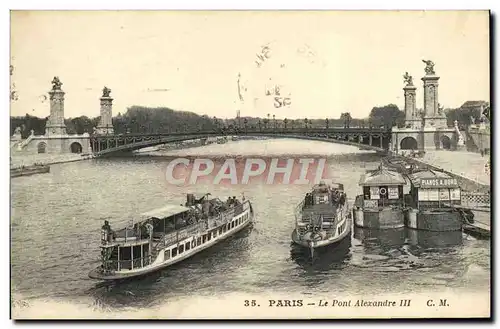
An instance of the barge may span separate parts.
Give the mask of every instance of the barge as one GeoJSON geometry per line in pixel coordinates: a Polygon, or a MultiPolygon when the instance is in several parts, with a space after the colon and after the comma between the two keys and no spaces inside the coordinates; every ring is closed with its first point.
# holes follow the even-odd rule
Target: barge
{"type": "Polygon", "coordinates": [[[184,260],[216,244],[249,226],[253,219],[253,210],[250,201],[244,198],[240,200],[234,197],[223,202],[217,198],[211,198],[209,193],[198,199],[192,194],[188,194],[185,206],[169,205],[143,214],[124,227],[116,231],[112,230],[109,222],[105,221],[101,233],[101,265],[89,273],[90,278],[100,280],[117,280],[136,277],[162,269],[184,260]]]}
{"type": "Polygon", "coordinates": [[[28,176],[36,174],[49,173],[50,171],[50,166],[41,164],[35,164],[31,166],[22,166],[14,168],[10,168],[10,176],[11,178],[23,176],[28,176]]]}
{"type": "Polygon", "coordinates": [[[362,175],[358,184],[362,187],[363,194],[356,197],[353,209],[353,216],[355,226],[364,228],[387,229],[401,228],[405,226],[404,215],[405,204],[404,199],[404,188],[408,183],[404,176],[400,173],[396,171],[388,169],[381,164],[378,169],[369,171],[362,175]]]}
{"type": "Polygon", "coordinates": [[[441,232],[446,231],[461,231],[465,221],[472,221],[474,217],[468,218],[467,214],[457,208],[461,203],[461,190],[456,179],[443,172],[428,169],[414,172],[408,175],[411,185],[410,192],[406,198],[408,206],[405,219],[407,227],[415,229],[441,232]]]}

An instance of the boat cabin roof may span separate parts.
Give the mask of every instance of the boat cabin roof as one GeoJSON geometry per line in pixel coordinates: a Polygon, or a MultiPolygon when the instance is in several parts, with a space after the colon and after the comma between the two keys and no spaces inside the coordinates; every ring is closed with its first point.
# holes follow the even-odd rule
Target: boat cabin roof
{"type": "Polygon", "coordinates": [[[383,186],[406,185],[407,182],[403,175],[398,172],[390,170],[381,166],[377,169],[373,170],[367,172],[361,176],[359,183],[360,186],[383,186]]]}
{"type": "Polygon", "coordinates": [[[336,183],[330,180],[323,180],[318,184],[314,185],[312,189],[313,189],[314,192],[326,192],[330,189],[344,190],[344,185],[340,183],[336,183]]]}
{"type": "Polygon", "coordinates": [[[146,220],[152,218],[165,218],[169,217],[189,211],[190,211],[190,208],[184,206],[171,204],[163,207],[146,212],[140,215],[139,218],[140,221],[146,220]]]}

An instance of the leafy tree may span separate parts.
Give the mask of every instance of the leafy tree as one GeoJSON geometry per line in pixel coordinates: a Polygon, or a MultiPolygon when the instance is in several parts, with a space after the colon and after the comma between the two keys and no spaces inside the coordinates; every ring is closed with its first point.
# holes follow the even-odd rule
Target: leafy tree
{"type": "Polygon", "coordinates": [[[391,127],[396,126],[401,127],[404,125],[405,117],[405,113],[399,109],[397,105],[393,104],[389,104],[381,107],[374,107],[371,111],[369,117],[371,124],[375,127],[383,126],[386,127],[391,127]]]}

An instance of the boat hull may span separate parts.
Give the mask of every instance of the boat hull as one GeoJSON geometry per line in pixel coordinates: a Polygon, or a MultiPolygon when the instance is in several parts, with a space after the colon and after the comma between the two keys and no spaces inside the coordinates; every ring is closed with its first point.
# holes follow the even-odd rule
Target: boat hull
{"type": "MultiPolygon", "coordinates": [[[[237,216],[233,217],[233,221],[248,214],[248,219],[244,221],[239,225],[228,231],[202,244],[192,248],[181,255],[167,259],[166,261],[158,261],[159,257],[163,257],[163,252],[173,246],[170,246],[161,250],[152,265],[129,271],[123,271],[106,274],[102,273],[100,266],[89,272],[88,276],[92,279],[108,281],[113,280],[122,280],[141,276],[152,273],[178,263],[189,258],[202,251],[211,247],[245,229],[253,222],[253,212],[251,204],[249,208],[237,216]]],[[[190,236],[187,240],[191,240],[190,236]]]]}
{"type": "Polygon", "coordinates": [[[366,228],[379,229],[390,229],[401,228],[405,226],[405,218],[403,210],[399,208],[390,208],[390,207],[379,209],[365,209],[358,207],[353,210],[354,224],[358,227],[366,228]]]}
{"type": "Polygon", "coordinates": [[[296,244],[306,248],[319,248],[328,246],[341,241],[345,238],[351,234],[352,226],[352,219],[348,217],[346,219],[346,224],[345,228],[343,232],[332,237],[325,239],[316,240],[306,239],[300,239],[297,234],[296,228],[292,233],[292,241],[296,244]]]}
{"type": "Polygon", "coordinates": [[[48,166],[31,166],[33,167],[18,168],[10,169],[10,177],[12,178],[24,176],[29,176],[37,174],[49,173],[50,171],[50,167],[48,166]]]}
{"type": "Polygon", "coordinates": [[[463,220],[459,213],[451,209],[420,210],[414,209],[409,209],[406,213],[406,227],[413,229],[440,232],[461,231],[463,227],[463,220]]]}

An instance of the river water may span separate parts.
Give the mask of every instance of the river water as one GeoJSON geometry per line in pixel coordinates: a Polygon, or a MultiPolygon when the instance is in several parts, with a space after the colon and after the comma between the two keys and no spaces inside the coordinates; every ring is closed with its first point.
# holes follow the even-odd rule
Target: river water
{"type": "Polygon", "coordinates": [[[244,141],[169,152],[167,156],[145,156],[130,158],[97,159],[52,166],[49,174],[12,179],[11,252],[11,287],[14,299],[36,304],[40,301],[56,303],[52,306],[75,304],[82,308],[100,308],[118,312],[128,309],[148,308],[196,296],[223,296],[230,293],[251,294],[294,293],[306,294],[327,293],[358,293],[368,295],[451,290],[461,292],[490,290],[490,242],[476,240],[460,233],[433,234],[402,229],[381,231],[354,229],[352,236],[336,247],[317,255],[312,262],[307,254],[291,245],[291,233],[294,227],[293,209],[311,187],[306,185],[236,185],[231,188],[226,185],[204,185],[195,190],[192,186],[178,187],[167,184],[164,170],[171,156],[209,156],[220,161],[225,156],[258,156],[321,155],[326,156],[330,177],[343,184],[350,200],[359,192],[358,179],[363,172],[378,165],[381,156],[349,146],[307,141],[272,140],[268,141],[244,141]],[[140,279],[115,285],[103,284],[88,278],[87,273],[98,265],[100,228],[104,220],[115,221],[162,206],[167,202],[183,203],[188,192],[210,192],[216,196],[239,195],[243,192],[253,203],[256,216],[252,227],[180,264],[140,279]]]}

